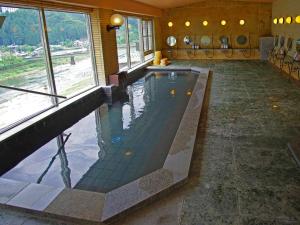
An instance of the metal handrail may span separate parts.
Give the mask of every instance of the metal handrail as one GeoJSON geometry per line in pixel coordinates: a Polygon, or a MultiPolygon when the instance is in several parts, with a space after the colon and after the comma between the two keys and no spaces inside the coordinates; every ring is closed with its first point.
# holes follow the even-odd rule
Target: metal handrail
{"type": "Polygon", "coordinates": [[[59,95],[45,93],[36,91],[29,90],[20,88],[13,87],[2,85],[0,85],[0,88],[4,88],[18,91],[25,92],[29,93],[42,95],[47,96],[61,98],[67,99],[67,97],[59,95]]]}

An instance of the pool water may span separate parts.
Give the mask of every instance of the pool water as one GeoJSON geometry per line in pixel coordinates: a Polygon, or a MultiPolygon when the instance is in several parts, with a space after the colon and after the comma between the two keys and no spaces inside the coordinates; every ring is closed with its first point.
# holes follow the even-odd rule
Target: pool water
{"type": "Polygon", "coordinates": [[[12,169],[1,176],[5,178],[48,185],[56,187],[65,187],[100,192],[108,192],[162,167],[167,156],[197,79],[197,74],[189,72],[153,72],[142,78],[128,87],[126,92],[120,101],[116,101],[112,105],[104,104],[79,121],[43,146],[35,151],[12,169]]]}

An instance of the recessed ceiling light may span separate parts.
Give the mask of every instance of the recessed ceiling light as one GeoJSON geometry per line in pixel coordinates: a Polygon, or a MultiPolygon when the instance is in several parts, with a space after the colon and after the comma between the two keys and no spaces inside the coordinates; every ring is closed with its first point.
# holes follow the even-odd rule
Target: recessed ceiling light
{"type": "Polygon", "coordinates": [[[279,19],[279,24],[284,24],[284,18],[282,17],[280,18],[279,19]]]}
{"type": "Polygon", "coordinates": [[[292,17],[290,16],[289,15],[286,19],[286,23],[289,24],[293,23],[292,22],[292,17]]]}
{"type": "Polygon", "coordinates": [[[221,25],[224,26],[225,26],[227,22],[225,21],[227,20],[221,20],[221,25]]]}
{"type": "Polygon", "coordinates": [[[185,24],[186,27],[189,27],[191,25],[190,21],[186,21],[185,24]]]}

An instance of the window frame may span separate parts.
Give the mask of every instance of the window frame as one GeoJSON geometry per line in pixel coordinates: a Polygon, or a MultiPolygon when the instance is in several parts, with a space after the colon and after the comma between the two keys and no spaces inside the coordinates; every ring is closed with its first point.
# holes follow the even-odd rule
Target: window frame
{"type": "Polygon", "coordinates": [[[155,46],[154,37],[154,23],[153,19],[148,19],[141,17],[129,15],[122,15],[124,19],[125,33],[125,42],[127,49],[126,47],[127,63],[127,68],[125,67],[120,70],[120,66],[119,69],[120,71],[133,69],[137,67],[146,61],[151,61],[154,57],[154,56],[149,59],[145,60],[145,56],[149,55],[153,53],[154,53],[155,46]],[[139,34],[139,38],[140,58],[140,63],[137,64],[133,66],[132,65],[130,55],[131,57],[130,50],[129,35],[128,18],[134,18],[139,20],[139,28],[138,26],[139,34]],[[147,30],[147,36],[144,36],[144,29],[143,22],[146,21],[147,23],[151,22],[151,33],[149,36],[149,32],[148,25],[146,26],[147,30]],[[149,39],[151,38],[151,44],[152,48],[147,51],[145,51],[144,46],[144,37],[148,38],[147,39],[148,47],[150,43],[149,39]]]}
{"type": "Polygon", "coordinates": [[[49,38],[47,30],[47,26],[45,14],[45,11],[50,11],[72,13],[79,13],[85,15],[86,21],[87,34],[89,43],[89,47],[91,59],[93,74],[94,85],[76,93],[67,98],[60,101],[58,97],[51,97],[52,105],[41,110],[34,112],[30,115],[16,121],[0,129],[0,135],[35,117],[36,117],[49,110],[59,106],[59,105],[84,93],[98,86],[99,86],[98,71],[97,71],[95,55],[94,42],[92,29],[91,22],[91,17],[90,12],[81,11],[68,9],[59,9],[26,5],[11,3],[13,4],[1,4],[0,7],[3,7],[38,10],[38,18],[39,22],[41,39],[41,43],[43,47],[43,53],[45,57],[47,82],[48,82],[50,94],[54,95],[58,95],[57,92],[56,85],[53,68],[52,59],[50,48],[49,38]]]}
{"type": "Polygon", "coordinates": [[[149,19],[142,19],[142,30],[143,44],[143,48],[144,56],[148,55],[154,52],[154,43],[153,26],[153,20],[149,19]],[[146,49],[145,50],[144,39],[146,39],[146,41],[148,48],[146,49]],[[151,33],[149,33],[149,23],[151,26],[151,33]],[[146,29],[144,27],[144,21],[147,25],[146,26],[146,29]],[[144,31],[146,30],[146,34],[144,34],[144,31]]]}

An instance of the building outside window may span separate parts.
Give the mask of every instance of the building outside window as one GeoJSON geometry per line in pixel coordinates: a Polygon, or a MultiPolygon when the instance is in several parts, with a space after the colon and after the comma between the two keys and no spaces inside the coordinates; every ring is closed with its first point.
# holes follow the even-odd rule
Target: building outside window
{"type": "Polygon", "coordinates": [[[0,16],[5,19],[0,31],[0,113],[1,117],[0,122],[0,133],[17,124],[56,105],[65,99],[33,93],[28,91],[64,96],[69,98],[95,86],[96,75],[93,63],[93,57],[91,45],[89,15],[84,13],[44,10],[36,8],[6,7],[1,7],[0,16]],[[8,88],[11,87],[22,90],[13,90],[8,88]],[[46,49],[50,50],[48,55],[46,49]]]}

